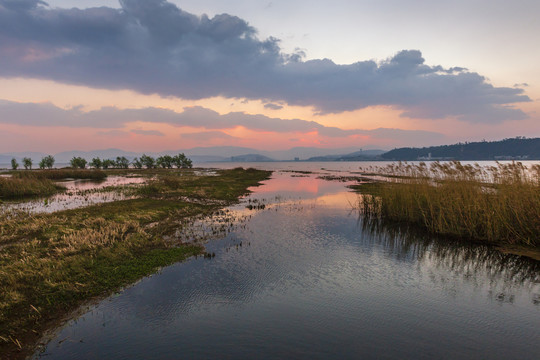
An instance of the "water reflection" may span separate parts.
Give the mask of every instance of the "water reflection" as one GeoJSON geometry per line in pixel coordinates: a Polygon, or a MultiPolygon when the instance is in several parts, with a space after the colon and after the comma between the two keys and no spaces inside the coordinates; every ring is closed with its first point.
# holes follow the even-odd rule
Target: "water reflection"
{"type": "MultiPolygon", "coordinates": [[[[449,279],[471,283],[477,289],[487,288],[486,292],[492,300],[511,303],[515,300],[515,292],[525,291],[531,294],[530,299],[533,305],[539,305],[538,298],[540,294],[540,262],[529,258],[500,252],[489,246],[476,244],[455,239],[439,238],[422,234],[418,229],[390,224],[378,219],[359,217],[359,225],[364,233],[368,233],[375,243],[381,245],[399,260],[405,260],[414,262],[427,269],[435,269],[440,273],[446,274],[442,278],[436,275],[435,271],[428,270],[432,281],[440,283],[450,288],[449,279]]],[[[454,289],[459,287],[452,284],[454,289]]]]}
{"type": "Polygon", "coordinates": [[[540,353],[538,340],[539,263],[522,257],[502,254],[489,247],[421,236],[410,229],[397,228],[359,218],[352,206],[356,196],[344,187],[347,183],[325,181],[312,174],[307,177],[295,177],[288,173],[274,173],[273,178],[238,205],[230,208],[228,214],[215,214],[220,219],[237,219],[243,222],[217,240],[206,243],[207,251],[217,256],[209,258],[200,258],[171,266],[97,305],[80,318],[68,324],[42,353],[51,359],[86,358],[90,359],[111,358],[127,359],[204,358],[246,359],[303,358],[317,359],[340,358],[354,359],[361,358],[506,358],[537,359],[540,353]],[[247,204],[264,202],[264,209],[248,209],[247,204]]]}
{"type": "Polygon", "coordinates": [[[110,202],[129,199],[134,197],[133,193],[128,191],[135,186],[146,182],[147,178],[131,176],[109,176],[104,180],[99,181],[91,180],[69,180],[58,182],[59,185],[66,188],[66,190],[51,196],[35,198],[20,202],[6,202],[1,205],[0,211],[15,210],[20,210],[27,211],[31,213],[50,213],[58,211],[83,207],[101,203],[110,202]]]}

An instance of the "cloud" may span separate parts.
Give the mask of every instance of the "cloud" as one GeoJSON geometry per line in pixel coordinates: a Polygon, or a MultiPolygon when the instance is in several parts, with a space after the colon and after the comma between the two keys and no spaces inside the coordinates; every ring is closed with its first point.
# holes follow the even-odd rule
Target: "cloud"
{"type": "Polygon", "coordinates": [[[191,140],[202,141],[218,139],[227,140],[235,140],[239,139],[239,138],[232,136],[221,131],[204,131],[206,132],[186,133],[181,135],[182,138],[191,140]]]}
{"type": "Polygon", "coordinates": [[[274,110],[279,110],[283,108],[283,106],[278,104],[270,103],[266,103],[264,106],[264,108],[274,110]]]}
{"type": "Polygon", "coordinates": [[[97,135],[101,136],[114,137],[127,137],[129,136],[129,132],[124,131],[120,130],[110,130],[108,131],[99,131],[98,130],[97,135]]]}
{"type": "Polygon", "coordinates": [[[147,136],[165,136],[165,134],[159,131],[155,130],[146,130],[134,129],[136,130],[131,130],[131,133],[147,136]]]}
{"type": "Polygon", "coordinates": [[[84,9],[49,8],[37,0],[0,0],[0,76],[42,78],[67,83],[112,89],[131,89],[140,93],[196,99],[218,96],[233,98],[262,99],[271,102],[283,102],[291,105],[310,106],[320,113],[336,113],[378,105],[387,105],[403,110],[403,117],[442,118],[453,116],[468,122],[499,122],[510,119],[522,119],[527,116],[519,109],[513,107],[516,103],[530,101],[521,88],[493,87],[483,76],[460,67],[446,69],[439,66],[428,66],[419,50],[404,50],[381,62],[370,60],[340,66],[328,59],[303,60],[303,52],[286,54],[281,51],[278,38],[259,39],[254,28],[242,19],[224,13],[213,17],[192,15],[163,0],[120,0],[121,9],[104,7],[84,9]]]}
{"type": "Polygon", "coordinates": [[[65,110],[48,103],[22,103],[0,100],[0,123],[14,124],[26,126],[57,127],[86,128],[113,129],[99,132],[100,135],[121,136],[126,136],[130,133],[145,135],[156,135],[163,136],[164,134],[155,130],[132,130],[128,132],[119,130],[129,123],[140,122],[162,124],[167,124],[178,127],[202,128],[209,131],[182,134],[182,138],[201,139],[225,139],[232,140],[237,139],[219,130],[241,127],[254,131],[260,131],[286,134],[297,133],[316,133],[321,136],[332,138],[342,138],[358,135],[365,135],[376,138],[421,140],[423,137],[435,140],[443,140],[444,136],[440,133],[414,130],[388,129],[363,130],[359,129],[344,129],[322,125],[316,122],[299,119],[289,119],[273,118],[260,114],[254,115],[241,112],[233,112],[222,115],[210,109],[197,106],[184,108],[184,112],[176,112],[172,110],[152,107],[140,109],[120,109],[113,107],[107,107],[88,112],[83,112],[80,106],[65,110]]]}

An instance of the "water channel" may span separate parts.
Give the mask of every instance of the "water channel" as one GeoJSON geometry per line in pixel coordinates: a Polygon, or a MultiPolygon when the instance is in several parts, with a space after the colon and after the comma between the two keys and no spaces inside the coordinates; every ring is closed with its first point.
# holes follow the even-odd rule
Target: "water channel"
{"type": "Polygon", "coordinates": [[[229,210],[246,219],[225,237],[207,242],[207,250],[217,255],[210,259],[200,257],[170,266],[90,308],[81,316],[68,322],[35,358],[58,359],[338,359],[422,359],[445,358],[540,359],[540,263],[523,257],[501,253],[488,247],[416,235],[410,232],[391,229],[365,220],[353,209],[358,197],[345,187],[347,182],[320,180],[319,175],[277,171],[263,186],[251,189],[255,192],[229,210]],[[247,209],[247,203],[265,204],[264,209],[247,209]]]}

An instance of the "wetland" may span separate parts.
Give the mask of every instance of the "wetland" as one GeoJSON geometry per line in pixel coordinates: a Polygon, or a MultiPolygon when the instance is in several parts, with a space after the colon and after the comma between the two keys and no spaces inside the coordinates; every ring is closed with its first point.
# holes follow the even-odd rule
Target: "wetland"
{"type": "Polygon", "coordinates": [[[79,260],[42,267],[44,285],[26,285],[62,301],[51,304],[29,296],[30,290],[7,286],[28,299],[21,300],[19,312],[30,314],[11,325],[13,329],[27,329],[27,336],[2,333],[13,355],[20,356],[15,341],[41,344],[32,358],[62,359],[81,358],[155,359],[168,358],[352,358],[507,358],[536,359],[540,354],[538,339],[540,324],[540,262],[533,258],[499,251],[493,243],[438,234],[405,223],[385,221],[382,216],[368,216],[359,203],[362,196],[350,189],[384,179],[385,175],[343,166],[331,169],[329,164],[297,169],[295,164],[281,164],[281,169],[263,164],[271,173],[250,169],[197,169],[178,173],[146,174],[139,183],[123,184],[132,198],[51,212],[28,212],[15,224],[3,219],[3,252],[12,257],[19,253],[18,266],[10,268],[10,274],[22,271],[23,264],[43,262],[44,255],[65,260],[77,253],[85,254],[79,260]],[[93,281],[85,285],[76,277],[62,281],[53,274],[75,273],[82,270],[85,278],[91,273],[93,281]],[[108,239],[102,244],[78,241],[83,234],[85,239],[108,239]],[[30,236],[40,240],[23,246],[20,242],[30,236]],[[49,227],[47,219],[56,219],[58,225],[49,227]]]}

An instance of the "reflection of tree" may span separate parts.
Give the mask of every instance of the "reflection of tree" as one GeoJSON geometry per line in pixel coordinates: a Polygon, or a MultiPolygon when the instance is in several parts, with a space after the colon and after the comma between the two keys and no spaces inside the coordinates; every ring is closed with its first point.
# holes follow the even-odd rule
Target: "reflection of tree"
{"type": "MultiPolygon", "coordinates": [[[[489,246],[477,244],[456,239],[440,238],[422,233],[419,229],[404,225],[388,223],[380,219],[369,219],[360,215],[359,223],[364,233],[375,243],[381,245],[400,260],[417,261],[429,268],[451,273],[452,277],[456,281],[471,283],[478,288],[487,287],[489,299],[501,302],[513,302],[517,291],[525,291],[531,293],[531,300],[533,304],[540,305],[539,285],[540,281],[540,262],[526,257],[503,253],[489,246]]],[[[436,282],[446,282],[447,289],[453,285],[447,275],[444,279],[438,278],[436,272],[432,272],[429,277],[436,282]]]]}

